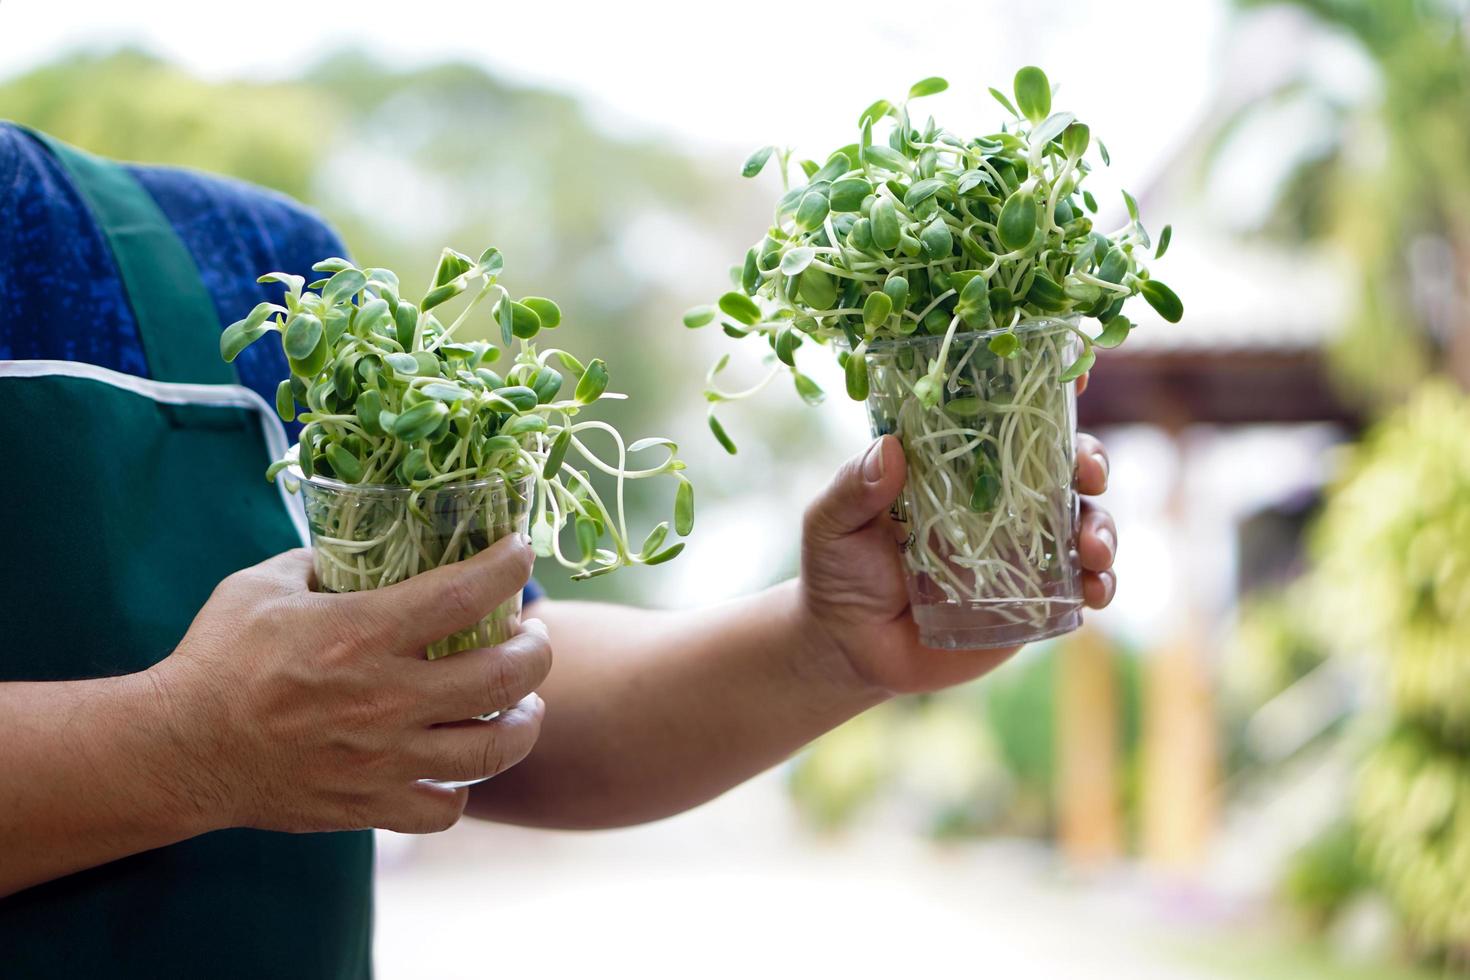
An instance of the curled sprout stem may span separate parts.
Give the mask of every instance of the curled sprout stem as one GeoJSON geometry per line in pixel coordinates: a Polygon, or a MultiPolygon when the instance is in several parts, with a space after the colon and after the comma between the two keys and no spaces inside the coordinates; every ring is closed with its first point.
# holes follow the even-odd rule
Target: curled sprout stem
{"type": "Polygon", "coordinates": [[[221,335],[221,354],[229,361],[264,334],[278,334],[292,372],[276,392],[280,417],[303,423],[299,443],[267,472],[272,479],[289,467],[291,484],[304,488],[321,588],[337,591],[377,588],[473,554],[508,534],[529,532],[536,551],[585,578],[637,564],[656,564],[678,555],[683,542],[665,546],[668,523],[657,527],[635,548],[626,516],[625,482],[671,476],[677,483],[675,523],[683,536],[693,527],[692,493],[673,442],[657,438],[628,445],[614,426],[582,416],[597,402],[625,397],[607,390],[608,371],[601,358],[585,364],[558,347],[538,351],[534,337],[560,324],[560,309],[549,300],[531,296],[518,301],[498,282],[504,261],[493,247],[476,259],[445,248],[429,289],[417,305],[402,297],[398,277],[386,269],[361,269],[342,258],[327,259],[313,267],[325,277],[308,286],[301,277],[275,272],[261,278],[286,286],[285,304],[263,303],[221,335]],[[501,344],[458,339],[472,312],[488,299],[501,344]],[[582,435],[590,431],[610,435],[616,450],[610,461],[589,448],[582,435]],[[668,450],[659,464],[630,468],[629,456],[656,444],[668,450]],[[613,479],[615,499],[612,509],[580,465],[613,479]],[[468,292],[469,299],[447,327],[436,316],[446,302],[468,292]],[[562,546],[563,534],[577,539],[575,557],[562,546]]]}

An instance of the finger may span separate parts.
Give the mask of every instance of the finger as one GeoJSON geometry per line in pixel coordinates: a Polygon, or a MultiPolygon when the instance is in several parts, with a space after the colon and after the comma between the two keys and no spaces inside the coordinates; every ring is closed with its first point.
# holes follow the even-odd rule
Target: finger
{"type": "Polygon", "coordinates": [[[521,535],[510,535],[470,558],[437,568],[384,588],[328,597],[344,606],[346,614],[382,640],[384,650],[417,657],[425,646],[455,632],[474,626],[499,605],[519,592],[528,582],[534,557],[528,541],[521,535]]]}
{"type": "Polygon", "coordinates": [[[411,676],[419,691],[420,719],[429,724],[457,722],[511,707],[535,690],[545,679],[552,665],[552,648],[544,626],[539,620],[527,620],[522,625],[522,632],[496,647],[468,650],[434,662],[414,661],[411,676]]]}
{"type": "Polygon", "coordinates": [[[1106,492],[1108,481],[1110,464],[1105,448],[1095,437],[1085,433],[1077,435],[1077,470],[1076,483],[1078,492],[1085,495],[1095,496],[1106,492]]]}
{"type": "Polygon", "coordinates": [[[545,706],[539,695],[529,694],[513,707],[506,710],[490,721],[462,721],[429,729],[416,736],[412,749],[423,762],[425,778],[444,780],[475,780],[497,775],[523,760],[531,751],[540,733],[545,706]]]}
{"type": "Polygon", "coordinates": [[[901,491],[905,477],[905,465],[902,448],[897,439],[891,436],[883,436],[872,444],[864,453],[849,460],[840,468],[829,485],[808,507],[804,521],[804,531],[809,542],[823,542],[836,540],[861,529],[886,512],[901,491]]]}
{"type": "Polygon", "coordinates": [[[1103,572],[1111,568],[1116,555],[1117,543],[1116,527],[1111,514],[1088,501],[1083,503],[1079,537],[1079,555],[1083,569],[1093,572],[1103,572]]]}
{"type": "Polygon", "coordinates": [[[1085,572],[1082,580],[1084,601],[1089,608],[1102,609],[1109,605],[1114,596],[1116,588],[1116,573],[1110,570],[1096,573],[1085,572]]]}
{"type": "Polygon", "coordinates": [[[384,817],[376,825],[399,833],[420,834],[437,833],[451,828],[462,815],[468,800],[468,791],[466,787],[449,788],[415,781],[390,802],[384,817]]]}
{"type": "Polygon", "coordinates": [[[1076,394],[1078,397],[1082,396],[1088,386],[1090,375],[1090,371],[1081,375],[1076,382],[1076,394]]]}

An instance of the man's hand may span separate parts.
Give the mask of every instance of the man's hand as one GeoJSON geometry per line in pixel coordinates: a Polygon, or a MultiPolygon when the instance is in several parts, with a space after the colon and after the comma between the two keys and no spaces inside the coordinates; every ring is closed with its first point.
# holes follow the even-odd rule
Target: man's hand
{"type": "Polygon", "coordinates": [[[455,824],[464,809],[468,792],[427,785],[421,779],[468,780],[497,774],[525,758],[538,737],[544,707],[534,691],[551,669],[551,649],[541,622],[528,620],[519,634],[497,648],[466,651],[433,663],[422,659],[425,645],[472,624],[526,585],[534,556],[526,541],[514,536],[470,559],[376,591],[337,595],[310,592],[311,558],[303,548],[232,575],[218,586],[175,652],[149,671],[176,747],[189,761],[194,793],[210,824],[297,832],[379,827],[406,832],[435,832],[455,824]],[[492,722],[464,721],[498,710],[503,713],[492,722]]]}
{"type": "MultiPolygon", "coordinates": [[[[892,694],[935,690],[978,677],[1011,656],[1016,650],[942,651],[921,647],[909,604],[904,569],[888,511],[905,480],[905,460],[899,440],[887,435],[843,466],[825,492],[807,509],[804,525],[800,600],[813,630],[849,663],[861,683],[892,694]]],[[[1112,568],[1117,534],[1111,516],[1090,501],[1083,501],[1079,545],[1085,602],[1094,609],[1110,603],[1117,583],[1112,568]]],[[[1101,444],[1089,435],[1078,436],[1076,489],[1084,495],[1100,495],[1107,485],[1108,461],[1101,444]]]]}

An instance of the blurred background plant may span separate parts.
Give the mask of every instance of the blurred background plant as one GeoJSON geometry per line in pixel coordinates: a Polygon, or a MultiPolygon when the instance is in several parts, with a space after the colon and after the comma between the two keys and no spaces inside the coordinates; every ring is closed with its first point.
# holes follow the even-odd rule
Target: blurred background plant
{"type": "Polygon", "coordinates": [[[1244,100],[1214,133],[1213,164],[1229,161],[1231,144],[1279,131],[1272,122],[1292,128],[1297,138],[1280,145],[1257,230],[1298,243],[1329,239],[1354,266],[1353,307],[1331,349],[1341,389],[1351,398],[1381,404],[1399,400],[1427,374],[1446,367],[1464,382],[1470,382],[1470,182],[1470,144],[1464,123],[1470,116],[1470,51],[1466,50],[1464,0],[1237,0],[1243,9],[1291,8],[1305,13],[1329,44],[1342,50],[1338,57],[1303,57],[1244,100]]]}
{"type": "MultiPolygon", "coordinates": [[[[688,816],[612,837],[570,837],[464,825],[434,840],[382,839],[378,957],[381,975],[476,975],[461,945],[423,939],[481,927],[487,905],[544,965],[584,970],[623,950],[657,976],[665,963],[716,977],[770,968],[773,943],[788,967],[867,976],[977,961],[1014,975],[1411,977],[1465,969],[1470,930],[1470,475],[1462,445],[1470,425],[1470,89],[1465,0],[1150,0],[1129,10],[1071,0],[1022,5],[941,0],[922,22],[873,0],[856,0],[843,18],[775,0],[757,0],[712,43],[690,43],[687,11],[670,3],[567,12],[541,4],[458,12],[464,26],[368,2],[324,52],[320,37],[277,30],[294,16],[283,4],[219,36],[179,2],[142,27],[102,3],[60,26],[37,8],[0,7],[0,114],[108,156],[197,167],[265,185],[309,203],[337,227],[356,259],[428,278],[439,245],[497,241],[523,289],[561,302],[571,345],[628,351],[608,359],[624,427],[673,434],[701,489],[700,527],[678,563],[574,586],[542,567],[550,594],[682,606],[749,591],[793,573],[800,506],[866,438],[861,408],[770,399],[740,422],[741,457],[730,462],[704,431],[700,390],[719,338],[678,326],[682,310],[724,287],[727,258],[762,233],[776,185],[739,179],[740,161],[770,134],[808,150],[833,144],[865,105],[932,73],[951,79],[934,112],[967,132],[999,121],[983,89],[1026,63],[1045,64],[1083,120],[1108,133],[1117,178],[1177,226],[1169,280],[1192,304],[1179,327],[1144,319],[1124,350],[1104,353],[1079,411],[1113,452],[1111,506],[1121,529],[1119,600],[1077,637],[1026,651],[981,683],[943,694],[889,703],[835,731],[782,770],[688,816]],[[788,48],[769,41],[769,24],[855,54],[865,70],[841,86],[792,87],[788,48]],[[811,939],[870,919],[876,906],[887,918],[855,951],[811,939]],[[474,858],[519,883],[514,902],[488,894],[474,858]],[[1147,76],[1114,71],[1096,52],[1126,50],[1147,76]],[[565,917],[578,915],[585,942],[559,942],[565,917]],[[729,922],[766,941],[729,942],[729,922]]],[[[669,504],[634,496],[641,522],[669,504]]]]}

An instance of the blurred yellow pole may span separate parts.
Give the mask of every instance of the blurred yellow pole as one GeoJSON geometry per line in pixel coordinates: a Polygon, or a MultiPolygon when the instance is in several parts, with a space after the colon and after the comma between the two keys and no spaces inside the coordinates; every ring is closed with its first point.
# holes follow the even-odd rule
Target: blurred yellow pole
{"type": "Polygon", "coordinates": [[[1179,462],[1167,514],[1176,546],[1176,579],[1185,584],[1174,598],[1182,614],[1173,635],[1151,651],[1145,662],[1143,722],[1142,852],[1146,860],[1165,868],[1184,872],[1199,867],[1217,825],[1218,750],[1213,692],[1207,669],[1207,639],[1197,597],[1189,589],[1191,560],[1188,521],[1190,454],[1186,432],[1182,426],[1173,429],[1179,462]]]}
{"type": "Polygon", "coordinates": [[[1119,805],[1118,744],[1119,710],[1115,668],[1110,644],[1098,630],[1085,627],[1062,644],[1059,660],[1056,719],[1058,752],[1057,791],[1059,818],[1058,842],[1063,855],[1074,864],[1093,866],[1104,864],[1118,857],[1124,846],[1119,805]]]}
{"type": "Polygon", "coordinates": [[[1196,868],[1204,857],[1216,824],[1217,752],[1213,698],[1199,647],[1186,635],[1159,650],[1147,661],[1144,704],[1144,791],[1142,830],[1144,856],[1153,863],[1176,870],[1196,868]]]}

